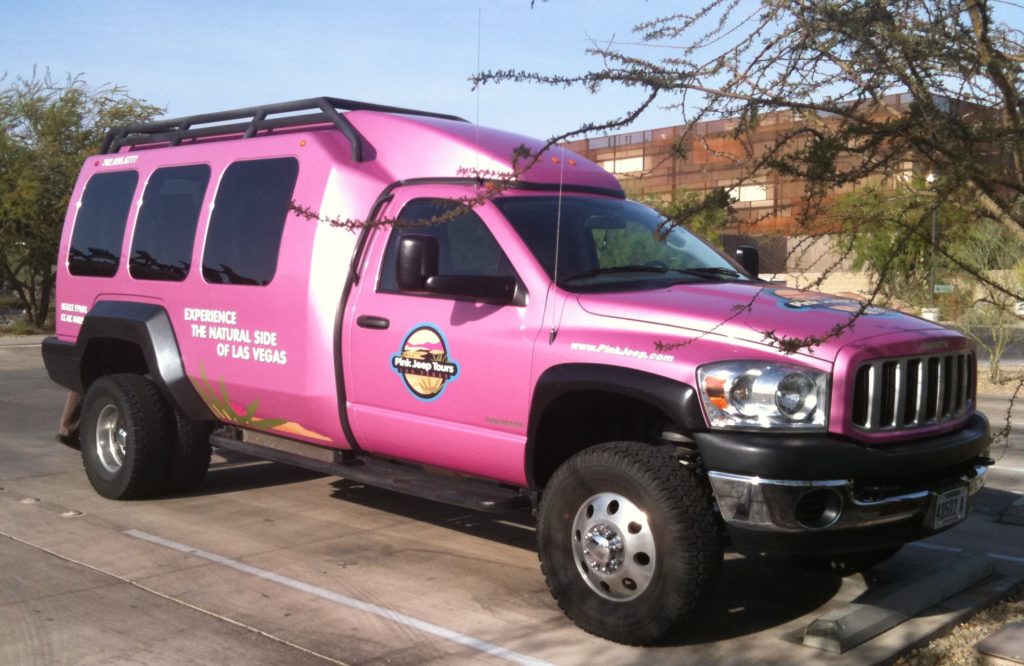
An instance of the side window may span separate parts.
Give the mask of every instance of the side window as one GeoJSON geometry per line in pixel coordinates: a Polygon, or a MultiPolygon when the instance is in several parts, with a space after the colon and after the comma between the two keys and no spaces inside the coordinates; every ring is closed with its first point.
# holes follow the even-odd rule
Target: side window
{"type": "Polygon", "coordinates": [[[76,218],[68,260],[69,271],[74,275],[85,276],[112,277],[117,273],[124,234],[133,196],[138,182],[138,173],[133,170],[95,174],[87,183],[76,218]]]}
{"type": "Polygon", "coordinates": [[[384,257],[379,287],[380,291],[397,292],[396,271],[396,260],[398,241],[403,233],[427,234],[437,238],[439,247],[438,270],[441,275],[463,275],[499,277],[516,277],[514,270],[501,248],[479,217],[470,209],[453,217],[452,211],[458,204],[444,199],[416,199],[407,204],[400,213],[389,238],[384,257]],[[430,223],[438,219],[444,219],[440,222],[430,223]]]}
{"type": "Polygon", "coordinates": [[[276,271],[282,235],[298,172],[298,161],[294,158],[277,158],[237,162],[225,169],[216,197],[205,244],[202,269],[204,278],[209,283],[252,285],[266,285],[272,280],[276,271]]]}
{"type": "Polygon", "coordinates": [[[129,265],[131,276],[138,279],[176,281],[184,280],[190,269],[195,234],[202,202],[210,176],[210,168],[204,164],[159,169],[152,174],[145,189],[132,243],[129,265]]]}

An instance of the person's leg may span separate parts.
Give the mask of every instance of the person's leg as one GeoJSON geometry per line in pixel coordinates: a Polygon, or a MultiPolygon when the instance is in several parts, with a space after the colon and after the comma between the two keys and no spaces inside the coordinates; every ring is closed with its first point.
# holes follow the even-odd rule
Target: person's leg
{"type": "Polygon", "coordinates": [[[80,424],[82,404],[82,397],[79,393],[72,391],[68,392],[57,435],[57,440],[64,444],[73,448],[80,448],[80,424]]]}

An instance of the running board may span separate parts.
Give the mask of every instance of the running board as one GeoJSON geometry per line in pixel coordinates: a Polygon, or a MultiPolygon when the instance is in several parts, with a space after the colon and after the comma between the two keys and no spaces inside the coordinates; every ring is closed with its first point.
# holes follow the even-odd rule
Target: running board
{"type": "Polygon", "coordinates": [[[245,437],[260,439],[259,443],[214,435],[210,437],[211,445],[267,460],[300,467],[328,475],[339,476],[351,481],[483,512],[500,513],[531,510],[534,502],[531,495],[521,490],[478,479],[433,472],[418,467],[361,456],[352,451],[326,448],[247,431],[245,437]]]}

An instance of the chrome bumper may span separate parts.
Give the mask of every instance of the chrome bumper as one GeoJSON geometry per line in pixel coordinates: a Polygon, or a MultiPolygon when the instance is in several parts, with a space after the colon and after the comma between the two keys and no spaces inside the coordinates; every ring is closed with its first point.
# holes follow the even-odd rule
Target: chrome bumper
{"type": "Polygon", "coordinates": [[[927,488],[884,496],[866,496],[858,492],[850,480],[827,480],[815,481],[766,479],[712,471],[708,474],[719,510],[727,525],[748,530],[795,533],[808,531],[857,529],[918,518],[925,522],[931,504],[940,493],[959,485],[966,485],[969,499],[984,486],[988,466],[976,465],[973,470],[956,479],[950,479],[927,488]]]}

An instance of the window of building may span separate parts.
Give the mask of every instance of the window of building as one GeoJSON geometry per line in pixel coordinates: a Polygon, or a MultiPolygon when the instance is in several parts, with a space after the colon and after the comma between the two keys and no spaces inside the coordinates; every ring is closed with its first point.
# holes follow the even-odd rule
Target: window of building
{"type": "Polygon", "coordinates": [[[195,233],[202,203],[211,172],[207,165],[193,165],[159,169],[153,173],[145,189],[131,247],[129,269],[132,277],[139,279],[182,281],[188,275],[191,264],[195,233]]]}
{"type": "Polygon", "coordinates": [[[643,171],[644,165],[644,158],[641,156],[601,161],[599,164],[603,169],[611,173],[616,174],[634,173],[643,171]]]}
{"type": "Polygon", "coordinates": [[[379,287],[381,291],[397,292],[396,259],[399,238],[405,233],[425,234],[437,237],[439,246],[438,269],[440,275],[463,276],[516,277],[516,273],[498,243],[476,213],[468,209],[463,212],[452,212],[460,204],[444,199],[416,199],[407,204],[399,215],[386,247],[379,287]],[[435,220],[444,220],[436,223],[430,223],[435,220]]]}
{"type": "Polygon", "coordinates": [[[768,189],[765,185],[759,184],[746,184],[731,188],[728,191],[729,195],[737,202],[761,202],[768,199],[768,189]]]}
{"type": "Polygon", "coordinates": [[[227,168],[222,178],[215,200],[204,250],[203,263],[203,275],[206,282],[242,285],[266,285],[272,280],[276,271],[282,235],[298,172],[298,161],[292,157],[236,162],[227,168]]]}
{"type": "Polygon", "coordinates": [[[76,218],[68,260],[69,271],[74,275],[87,276],[112,277],[117,273],[125,228],[133,197],[138,181],[138,173],[134,171],[120,171],[95,174],[87,183],[76,218]]]}

